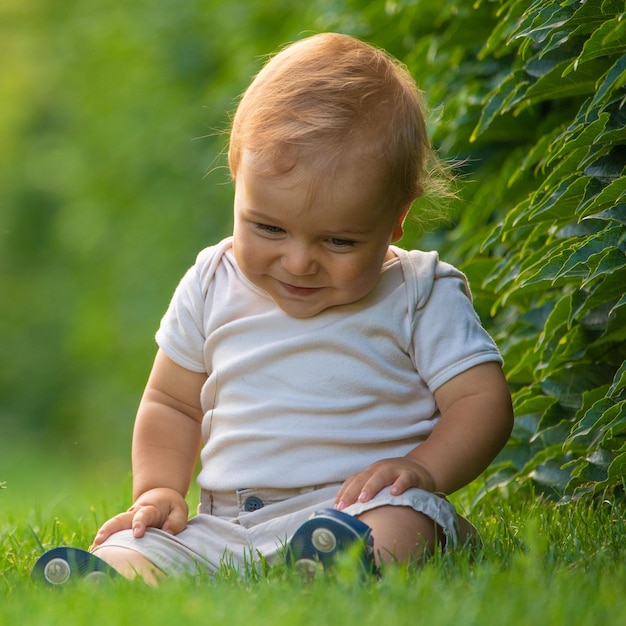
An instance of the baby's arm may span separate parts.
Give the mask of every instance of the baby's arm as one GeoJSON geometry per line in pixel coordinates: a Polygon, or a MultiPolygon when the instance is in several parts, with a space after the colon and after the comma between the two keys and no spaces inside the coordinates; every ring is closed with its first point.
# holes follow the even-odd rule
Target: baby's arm
{"type": "Polygon", "coordinates": [[[101,544],[109,535],[124,529],[132,529],[136,537],[142,537],[147,527],[156,527],[175,534],[186,528],[188,511],[185,499],[193,474],[201,442],[202,412],[200,402],[200,392],[207,375],[192,372],[178,365],[159,349],[138,410],[133,437],[132,455],[133,475],[133,505],[127,512],[119,514],[105,523],[96,535],[94,546],[101,544]]]}
{"type": "Polygon", "coordinates": [[[500,365],[492,361],[472,368],[456,376],[439,388],[434,395],[442,417],[426,441],[401,458],[384,459],[349,478],[342,486],[337,496],[336,507],[341,509],[357,501],[369,501],[384,487],[391,486],[391,494],[399,494],[412,487],[449,494],[466,485],[484,471],[505,444],[512,430],[513,416],[510,394],[500,365]]]}

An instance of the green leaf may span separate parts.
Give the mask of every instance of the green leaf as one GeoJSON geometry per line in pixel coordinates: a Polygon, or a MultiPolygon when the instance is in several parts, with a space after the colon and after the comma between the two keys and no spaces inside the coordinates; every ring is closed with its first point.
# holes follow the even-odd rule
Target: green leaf
{"type": "Polygon", "coordinates": [[[511,348],[506,350],[506,362],[512,362],[512,365],[507,368],[507,379],[512,383],[526,383],[530,380],[536,380],[535,374],[537,373],[539,357],[534,349],[535,343],[535,339],[527,339],[526,341],[518,340],[515,345],[515,349],[511,348]],[[522,358],[515,358],[517,352],[522,352],[522,358]]]}
{"type": "Polygon", "coordinates": [[[524,64],[524,71],[530,76],[536,79],[543,77],[547,74],[560,63],[571,58],[577,51],[577,47],[570,44],[566,44],[548,52],[542,49],[540,53],[533,56],[524,64]]]}
{"type": "Polygon", "coordinates": [[[470,142],[475,142],[479,136],[491,125],[496,117],[506,111],[512,102],[517,103],[524,95],[527,86],[529,82],[526,78],[526,73],[521,69],[506,77],[504,81],[495,89],[491,93],[487,95],[482,107],[480,119],[470,136],[470,142]]]}
{"type": "Polygon", "coordinates": [[[611,315],[617,312],[617,310],[626,306],[626,294],[624,294],[620,299],[614,306],[609,313],[609,315],[611,315]]]}
{"type": "Polygon", "coordinates": [[[578,363],[574,365],[562,367],[550,372],[541,383],[542,391],[546,394],[557,398],[564,407],[570,408],[576,410],[581,406],[582,400],[582,396],[584,392],[597,387],[603,382],[604,373],[600,367],[593,368],[589,368],[588,364],[582,363],[578,363]]]}
{"type": "Polygon", "coordinates": [[[593,255],[588,259],[587,264],[589,268],[589,274],[585,277],[581,286],[585,286],[602,275],[611,274],[620,270],[626,266],[626,254],[617,247],[611,246],[597,254],[593,255]]]}
{"type": "Polygon", "coordinates": [[[564,76],[577,69],[580,64],[600,57],[608,56],[612,54],[621,54],[626,48],[626,23],[621,19],[617,17],[606,22],[593,32],[591,36],[585,43],[582,51],[578,57],[567,67],[563,73],[564,76]]]}
{"type": "Polygon", "coordinates": [[[553,489],[557,492],[563,492],[570,479],[570,472],[563,468],[559,460],[560,456],[560,448],[553,448],[548,450],[554,454],[554,458],[550,459],[543,463],[538,464],[529,474],[532,479],[541,485],[553,489]]]}
{"type": "Polygon", "coordinates": [[[597,403],[605,400],[607,395],[608,385],[602,385],[585,391],[582,395],[582,403],[574,418],[574,424],[571,429],[570,434],[564,441],[564,451],[570,450],[572,441],[571,436],[574,431],[584,418],[587,413],[597,403]]]}
{"type": "MultiPolygon", "coordinates": [[[[615,145],[618,145],[622,143],[626,143],[626,124],[621,125],[616,128],[609,128],[597,137],[597,141],[606,143],[611,142],[615,145]]],[[[611,121],[615,121],[616,116],[614,114],[611,121]]]]}
{"type": "Polygon", "coordinates": [[[583,437],[594,431],[598,431],[603,432],[603,426],[611,422],[617,414],[614,401],[610,398],[605,397],[597,402],[587,411],[583,417],[574,427],[568,439],[575,440],[576,438],[583,437]]]}
{"type": "MultiPolygon", "coordinates": [[[[589,263],[593,267],[602,260],[602,255],[606,255],[608,249],[616,249],[619,251],[616,247],[624,233],[622,226],[616,226],[580,239],[572,247],[572,252],[563,266],[554,279],[555,281],[564,276],[577,276],[589,278],[590,268],[589,263]]],[[[616,270],[622,267],[617,265],[613,268],[616,270]]]]}
{"type": "Polygon", "coordinates": [[[589,220],[596,221],[601,220],[609,222],[613,222],[621,224],[622,226],[626,226],[626,203],[611,205],[606,209],[585,217],[580,221],[589,220]]]}
{"type": "Polygon", "coordinates": [[[548,166],[553,165],[549,174],[543,183],[538,194],[545,195],[544,190],[549,190],[553,188],[557,188],[564,180],[571,180],[580,175],[580,163],[587,157],[591,150],[592,146],[590,141],[583,137],[579,142],[568,142],[554,154],[550,154],[546,155],[546,162],[539,164],[543,170],[548,166]],[[555,163],[556,159],[560,160],[555,163]]]}
{"type": "Polygon", "coordinates": [[[602,105],[607,105],[612,94],[623,87],[626,81],[626,55],[623,55],[617,59],[612,67],[602,76],[596,89],[593,97],[588,107],[591,110],[602,105]]]}
{"type": "Polygon", "coordinates": [[[626,346],[626,294],[608,311],[608,315],[600,310],[598,317],[603,324],[599,329],[602,330],[602,334],[597,338],[594,339],[594,349],[600,352],[603,348],[606,350],[611,350],[615,356],[621,356],[624,352],[623,346],[626,346]]]}
{"type": "Polygon", "coordinates": [[[612,440],[624,435],[626,431],[626,401],[622,400],[609,409],[607,413],[612,418],[604,430],[606,434],[601,443],[607,447],[611,447],[612,440]]]}
{"type": "Polygon", "coordinates": [[[623,201],[626,197],[626,175],[613,181],[607,185],[591,199],[587,200],[579,205],[576,211],[579,221],[587,217],[607,210],[623,201]]]}
{"type": "Polygon", "coordinates": [[[620,44],[615,51],[618,54],[623,52],[626,47],[626,22],[624,19],[624,14],[622,14],[613,21],[609,23],[613,23],[613,28],[608,30],[602,42],[603,45],[606,49],[612,46],[617,42],[620,44]]]}
{"type": "Polygon", "coordinates": [[[571,427],[571,423],[574,416],[570,407],[566,407],[559,401],[551,406],[541,415],[536,431],[531,438],[531,442],[540,442],[545,446],[556,444],[562,445],[564,441],[569,434],[571,427]]]}
{"type": "Polygon", "coordinates": [[[587,186],[592,178],[578,174],[574,174],[563,181],[542,201],[530,207],[528,219],[533,220],[538,217],[542,219],[559,220],[565,220],[569,218],[579,206],[581,198],[584,197],[587,186]]]}
{"type": "Polygon", "coordinates": [[[523,263],[529,267],[523,270],[518,263],[514,264],[507,275],[501,280],[497,287],[500,293],[499,304],[504,305],[512,295],[518,295],[519,291],[546,281],[552,282],[560,271],[564,263],[571,254],[571,242],[563,242],[563,246],[547,251],[542,250],[543,254],[537,253],[523,263]]]}
{"type": "Polygon", "coordinates": [[[577,238],[568,238],[548,246],[539,246],[539,249],[533,254],[525,258],[520,266],[516,268],[517,272],[514,278],[514,283],[510,286],[515,289],[518,289],[541,282],[548,281],[552,282],[558,277],[567,261],[575,251],[579,244],[577,238]]]}
{"type": "Polygon", "coordinates": [[[550,2],[541,7],[539,11],[533,10],[529,10],[525,13],[528,17],[520,26],[519,31],[515,34],[515,38],[528,38],[537,43],[542,43],[549,35],[551,31],[556,30],[566,24],[575,13],[575,7],[570,4],[556,8],[554,4],[550,2]]]}
{"type": "MultiPolygon", "coordinates": [[[[584,33],[582,33],[580,28],[570,29],[567,27],[571,20],[564,27],[563,29],[552,31],[550,35],[545,41],[538,54],[540,58],[559,49],[563,49],[567,46],[569,46],[571,51],[573,45],[578,44],[577,50],[581,49],[578,40],[584,37],[584,33]]],[[[571,59],[572,54],[570,54],[571,59]]]]}
{"type": "Polygon", "coordinates": [[[527,151],[522,161],[509,179],[508,185],[511,186],[521,178],[522,174],[537,164],[543,161],[542,157],[550,152],[550,147],[555,144],[559,135],[559,130],[558,128],[549,133],[541,136],[530,150],[527,151]]]}
{"type": "Polygon", "coordinates": [[[594,284],[590,285],[585,285],[585,287],[577,290],[572,294],[572,315],[570,319],[570,326],[574,319],[581,319],[587,312],[607,303],[617,302],[624,292],[624,284],[626,284],[626,273],[623,269],[615,272],[606,274],[594,284]]]}
{"type": "Polygon", "coordinates": [[[606,484],[606,480],[608,475],[608,467],[615,457],[615,455],[609,451],[602,448],[596,448],[590,455],[583,459],[578,459],[574,465],[568,464],[572,469],[572,479],[564,490],[569,493],[573,491],[577,494],[584,493],[595,493],[600,484],[606,484]]]}
{"type": "Polygon", "coordinates": [[[483,60],[487,58],[489,54],[494,54],[503,48],[507,50],[507,43],[511,36],[518,29],[518,21],[524,13],[525,7],[517,0],[510,0],[502,5],[498,10],[498,16],[503,16],[493,30],[482,48],[478,54],[478,59],[483,60]]]}
{"type": "Polygon", "coordinates": [[[504,464],[501,466],[489,468],[486,478],[484,486],[481,487],[472,501],[472,507],[482,500],[489,492],[505,487],[511,484],[515,478],[519,476],[518,472],[518,468],[511,464],[504,464]]]}
{"type": "Polygon", "coordinates": [[[538,347],[550,342],[556,335],[563,336],[564,329],[568,328],[572,304],[572,296],[570,295],[558,300],[545,323],[543,331],[540,335],[538,341],[538,347]]]}
{"type": "Polygon", "coordinates": [[[582,326],[578,325],[566,331],[568,332],[559,338],[554,347],[550,358],[552,363],[576,361],[582,359],[585,355],[590,345],[589,335],[582,326]]]}
{"type": "MultiPolygon", "coordinates": [[[[609,318],[612,317],[617,317],[617,315],[620,311],[617,310],[619,309],[623,309],[626,305],[626,292],[619,300],[615,306],[613,306],[609,312],[609,318]]],[[[626,326],[625,329],[623,330],[626,330],[626,326]]]]}
{"type": "Polygon", "coordinates": [[[626,451],[613,459],[608,468],[608,478],[611,484],[617,484],[622,483],[626,474],[626,451]]]}
{"type": "Polygon", "coordinates": [[[552,70],[542,77],[526,91],[524,100],[520,110],[540,101],[559,99],[590,94],[594,93],[598,77],[603,75],[608,70],[608,61],[604,59],[595,59],[589,62],[581,64],[577,69],[563,77],[563,73],[569,65],[569,61],[565,61],[556,65],[552,70]]]}
{"type": "Polygon", "coordinates": [[[598,8],[598,0],[593,1],[579,2],[579,7],[573,17],[568,23],[568,26],[587,27],[593,30],[610,18],[614,16],[619,15],[624,11],[623,0],[603,0],[598,8]]]}
{"type": "Polygon", "coordinates": [[[613,382],[607,393],[608,397],[614,397],[621,391],[626,388],[626,361],[624,361],[616,373],[614,377],[613,382]]]}
{"type": "MultiPolygon", "coordinates": [[[[597,119],[590,123],[582,123],[568,128],[556,138],[540,163],[541,167],[545,168],[551,165],[559,159],[565,159],[569,158],[572,152],[584,149],[583,155],[589,153],[593,144],[595,143],[605,130],[607,125],[610,120],[610,115],[606,112],[599,115],[597,119]]],[[[542,184],[546,186],[550,184],[547,180],[542,184]]]]}
{"type": "Polygon", "coordinates": [[[526,388],[523,390],[531,395],[525,398],[514,398],[514,412],[516,416],[520,416],[528,414],[533,414],[542,413],[546,411],[558,401],[553,397],[544,395],[538,390],[530,388],[526,388]]]}
{"type": "Polygon", "coordinates": [[[539,419],[536,415],[523,415],[521,416],[516,416],[513,429],[511,436],[511,440],[516,443],[522,443],[526,445],[529,445],[530,440],[536,431],[539,419]]]}
{"type": "Polygon", "coordinates": [[[622,0],[602,0],[601,7],[601,11],[603,15],[624,15],[624,5],[622,0]]]}

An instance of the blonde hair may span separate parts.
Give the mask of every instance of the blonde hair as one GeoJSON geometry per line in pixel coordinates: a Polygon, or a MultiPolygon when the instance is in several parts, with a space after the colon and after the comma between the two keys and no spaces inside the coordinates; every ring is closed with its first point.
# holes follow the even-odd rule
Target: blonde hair
{"type": "Polygon", "coordinates": [[[255,154],[255,163],[263,163],[263,173],[269,175],[290,171],[302,154],[312,157],[325,173],[331,171],[356,148],[383,170],[382,178],[396,207],[404,207],[421,195],[429,181],[428,164],[435,158],[428,136],[422,95],[407,68],[387,52],[346,35],[325,32],[291,44],[268,61],[242,96],[232,122],[228,158],[231,175],[235,180],[244,149],[255,154]]]}

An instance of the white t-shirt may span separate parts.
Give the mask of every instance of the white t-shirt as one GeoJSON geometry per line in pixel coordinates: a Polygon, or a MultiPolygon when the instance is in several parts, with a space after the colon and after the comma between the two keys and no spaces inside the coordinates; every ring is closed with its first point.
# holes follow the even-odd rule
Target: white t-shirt
{"type": "Polygon", "coordinates": [[[199,253],[196,263],[181,280],[157,334],[157,342],[168,356],[184,368],[209,375],[200,395],[204,412],[202,466],[198,481],[202,488],[214,492],[258,487],[289,488],[338,483],[379,459],[404,455],[429,436],[439,416],[433,393],[439,386],[466,369],[488,361],[502,362],[498,350],[475,314],[464,275],[450,265],[439,261],[436,252],[406,251],[392,246],[397,258],[384,264],[379,282],[371,293],[356,303],[330,308],[310,318],[293,318],[284,313],[267,294],[247,280],[237,267],[229,238],[199,253]]]}

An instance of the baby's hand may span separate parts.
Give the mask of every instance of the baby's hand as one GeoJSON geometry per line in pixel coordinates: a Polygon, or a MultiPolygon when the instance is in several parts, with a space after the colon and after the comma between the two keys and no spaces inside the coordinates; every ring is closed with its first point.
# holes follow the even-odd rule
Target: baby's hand
{"type": "Polygon", "coordinates": [[[428,471],[416,461],[407,457],[399,457],[381,460],[374,463],[364,470],[352,476],[345,481],[338,492],[335,502],[335,508],[340,510],[357,502],[366,502],[370,500],[381,490],[387,486],[391,486],[390,490],[392,495],[398,495],[410,488],[415,487],[434,492],[435,486],[434,479],[428,471]]]}
{"type": "Polygon", "coordinates": [[[94,540],[92,548],[101,544],[111,535],[122,530],[131,529],[136,538],[142,537],[148,527],[159,528],[172,534],[176,534],[182,531],[187,525],[188,513],[188,507],[186,501],[177,491],[167,488],[157,488],[148,491],[140,496],[129,510],[114,517],[106,522],[99,530],[94,540]]]}

